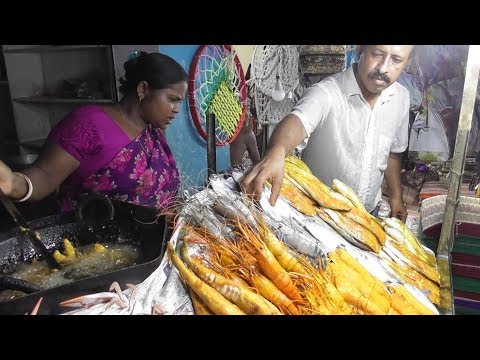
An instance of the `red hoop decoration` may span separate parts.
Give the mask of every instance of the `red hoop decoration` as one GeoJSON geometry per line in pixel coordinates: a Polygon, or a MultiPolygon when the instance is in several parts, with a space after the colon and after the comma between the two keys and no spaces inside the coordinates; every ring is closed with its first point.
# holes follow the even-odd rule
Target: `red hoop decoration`
{"type": "MultiPolygon", "coordinates": [[[[230,45],[203,45],[197,51],[192,61],[189,72],[188,97],[190,112],[195,126],[199,134],[207,141],[205,111],[202,112],[201,105],[200,94],[202,82],[205,83],[212,79],[207,78],[213,71],[207,76],[205,66],[212,66],[226,54],[231,54],[232,50],[230,45]],[[199,79],[201,70],[205,72],[203,79],[199,79]]],[[[228,137],[220,128],[216,127],[215,131],[216,137],[216,146],[224,146],[231,143],[239,134],[245,118],[247,110],[247,92],[244,74],[238,55],[234,54],[235,78],[236,90],[240,93],[242,111],[234,132],[232,136],[228,137]]],[[[213,96],[213,94],[207,94],[207,96],[213,96]]]]}

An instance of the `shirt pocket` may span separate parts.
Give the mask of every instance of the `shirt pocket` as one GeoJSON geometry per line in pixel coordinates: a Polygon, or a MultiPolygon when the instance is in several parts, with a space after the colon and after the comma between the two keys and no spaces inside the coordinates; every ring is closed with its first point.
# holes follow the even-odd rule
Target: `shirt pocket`
{"type": "Polygon", "coordinates": [[[385,135],[385,134],[380,133],[378,138],[377,147],[377,166],[380,171],[383,172],[386,170],[391,147],[391,145],[392,141],[390,137],[385,135]]]}

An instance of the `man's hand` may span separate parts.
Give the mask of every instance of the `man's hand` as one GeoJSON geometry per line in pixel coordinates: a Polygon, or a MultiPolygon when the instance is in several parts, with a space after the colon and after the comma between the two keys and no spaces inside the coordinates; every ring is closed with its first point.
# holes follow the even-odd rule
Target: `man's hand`
{"type": "Polygon", "coordinates": [[[267,151],[263,159],[250,170],[241,181],[242,190],[248,195],[257,200],[261,198],[264,184],[268,179],[272,186],[270,200],[270,204],[274,206],[280,193],[281,186],[283,181],[285,156],[292,151],[303,140],[307,138],[307,134],[301,120],[296,115],[288,114],[275,128],[270,138],[267,151]]]}
{"type": "Polygon", "coordinates": [[[401,153],[394,153],[390,152],[385,173],[385,177],[388,186],[390,190],[390,195],[391,197],[390,202],[391,212],[390,216],[398,219],[405,223],[407,215],[406,208],[402,198],[402,186],[400,178],[401,178],[401,153]]]}
{"type": "Polygon", "coordinates": [[[400,198],[391,198],[390,202],[391,212],[390,216],[393,217],[397,218],[403,222],[404,224],[406,221],[407,215],[407,211],[402,199],[400,198]]]}
{"type": "Polygon", "coordinates": [[[280,149],[273,149],[266,154],[264,158],[247,173],[241,181],[241,184],[243,192],[257,200],[261,198],[264,184],[268,180],[272,183],[272,189],[270,199],[270,204],[274,206],[278,198],[283,180],[285,155],[284,151],[280,149]]]}

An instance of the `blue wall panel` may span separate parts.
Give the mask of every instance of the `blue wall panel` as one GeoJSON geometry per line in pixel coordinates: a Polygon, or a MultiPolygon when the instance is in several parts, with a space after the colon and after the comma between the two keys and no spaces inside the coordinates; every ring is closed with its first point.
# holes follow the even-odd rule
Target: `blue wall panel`
{"type": "MultiPolygon", "coordinates": [[[[176,117],[174,121],[167,129],[167,140],[175,158],[181,175],[182,185],[182,189],[194,186],[203,186],[206,180],[207,174],[207,169],[206,141],[198,134],[191,118],[187,98],[182,102],[181,111],[176,117]]],[[[189,74],[190,65],[197,50],[200,45],[160,45],[160,52],[170,56],[180,63],[189,74]]],[[[217,173],[230,167],[229,154],[229,145],[222,147],[217,147],[217,152],[216,156],[217,164],[217,173]]]]}

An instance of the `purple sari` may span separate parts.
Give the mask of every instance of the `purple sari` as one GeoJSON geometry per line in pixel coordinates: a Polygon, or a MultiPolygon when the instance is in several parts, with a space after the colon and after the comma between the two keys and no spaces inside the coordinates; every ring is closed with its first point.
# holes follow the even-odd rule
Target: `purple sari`
{"type": "Polygon", "coordinates": [[[74,209],[79,194],[90,189],[106,195],[111,198],[143,206],[164,210],[169,208],[172,204],[180,184],[179,173],[171,151],[162,132],[149,125],[133,140],[98,106],[88,105],[77,108],[60,122],[49,135],[49,139],[60,146],[80,162],[80,166],[67,178],[62,187],[60,204],[63,211],[69,211],[74,209]]]}

